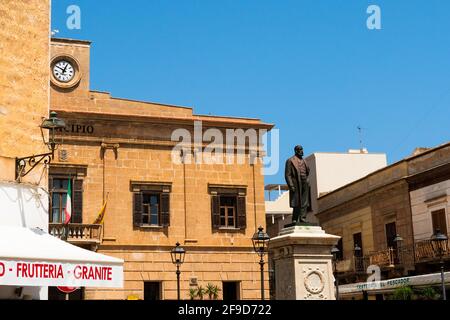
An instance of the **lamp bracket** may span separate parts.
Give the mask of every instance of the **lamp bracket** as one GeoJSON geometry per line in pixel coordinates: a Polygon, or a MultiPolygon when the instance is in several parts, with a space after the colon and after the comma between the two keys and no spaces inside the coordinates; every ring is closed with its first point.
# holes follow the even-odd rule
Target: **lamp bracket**
{"type": "Polygon", "coordinates": [[[40,154],[26,157],[18,158],[16,158],[16,180],[20,178],[24,177],[35,168],[38,164],[42,162],[45,164],[50,164],[54,157],[54,152],[50,152],[48,153],[40,154]]]}

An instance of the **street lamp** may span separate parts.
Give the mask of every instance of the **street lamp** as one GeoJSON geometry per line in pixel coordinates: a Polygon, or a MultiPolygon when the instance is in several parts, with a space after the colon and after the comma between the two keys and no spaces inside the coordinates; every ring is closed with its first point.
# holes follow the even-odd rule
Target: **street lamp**
{"type": "Polygon", "coordinates": [[[263,232],[263,227],[260,226],[257,232],[253,235],[252,240],[254,249],[256,253],[260,256],[260,260],[259,265],[260,263],[261,277],[261,299],[264,300],[264,261],[263,256],[267,253],[268,249],[268,245],[270,238],[267,233],[263,232]]]}
{"type": "Polygon", "coordinates": [[[402,263],[401,255],[400,254],[401,250],[401,246],[404,240],[399,234],[396,234],[396,236],[393,240],[394,245],[395,243],[396,251],[396,258],[398,259],[394,259],[394,264],[398,263],[398,264],[402,263]]]}
{"type": "Polygon", "coordinates": [[[186,252],[184,248],[180,247],[180,243],[178,242],[177,242],[175,247],[171,250],[171,255],[172,263],[176,265],[177,269],[176,273],[177,277],[177,300],[180,300],[180,270],[180,266],[184,263],[185,255],[186,252]]]}
{"type": "Polygon", "coordinates": [[[362,269],[360,263],[361,265],[361,260],[360,258],[362,250],[360,246],[356,243],[354,248],[355,266],[356,271],[360,271],[360,269],[362,269]]]}
{"type": "Polygon", "coordinates": [[[333,246],[332,250],[331,248],[331,253],[333,256],[333,270],[335,278],[336,294],[336,300],[339,300],[339,282],[337,272],[337,255],[339,254],[340,250],[335,246],[333,246]]]}
{"type": "Polygon", "coordinates": [[[441,268],[441,282],[442,288],[443,300],[446,300],[446,290],[445,286],[444,269],[444,265],[443,256],[448,250],[448,239],[446,235],[442,233],[441,233],[440,229],[437,229],[435,233],[432,235],[431,239],[431,243],[434,253],[439,257],[441,268]]]}
{"type": "Polygon", "coordinates": [[[50,119],[44,119],[40,126],[41,134],[43,142],[51,152],[47,153],[29,156],[28,157],[16,158],[16,180],[27,175],[30,172],[41,162],[45,164],[49,164],[54,158],[54,152],[58,146],[55,139],[55,130],[61,129],[65,127],[65,122],[57,117],[57,113],[53,111],[50,114],[50,119]],[[43,129],[49,130],[49,137],[47,141],[45,138],[43,129]],[[28,164],[29,168],[26,168],[28,164]]]}

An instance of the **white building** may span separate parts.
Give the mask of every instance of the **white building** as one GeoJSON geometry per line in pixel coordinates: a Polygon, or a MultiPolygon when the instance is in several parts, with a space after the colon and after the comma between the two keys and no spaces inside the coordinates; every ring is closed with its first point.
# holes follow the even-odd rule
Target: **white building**
{"type": "MultiPolygon", "coordinates": [[[[313,222],[317,222],[315,215],[318,209],[317,202],[318,197],[346,185],[382,168],[387,166],[387,157],[385,153],[369,153],[366,148],[361,150],[350,150],[346,153],[316,152],[304,158],[310,168],[309,180],[311,188],[311,211],[308,215],[308,221],[313,222]]],[[[271,192],[278,191],[278,196],[275,200],[270,199],[266,202],[267,228],[271,236],[277,232],[287,224],[291,222],[291,218],[292,210],[289,205],[289,194],[286,185],[268,185],[265,190],[271,192]]]]}
{"type": "Polygon", "coordinates": [[[322,152],[314,153],[305,158],[306,161],[310,168],[311,201],[312,211],[314,215],[317,211],[317,200],[320,196],[335,190],[382,168],[387,166],[387,157],[385,153],[368,153],[366,148],[361,150],[350,150],[346,153],[340,153],[322,152]]]}

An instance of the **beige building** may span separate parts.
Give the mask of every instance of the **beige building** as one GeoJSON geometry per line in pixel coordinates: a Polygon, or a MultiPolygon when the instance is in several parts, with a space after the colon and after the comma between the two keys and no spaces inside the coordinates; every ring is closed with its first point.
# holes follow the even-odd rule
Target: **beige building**
{"type": "Polygon", "coordinates": [[[52,197],[50,229],[58,235],[68,180],[72,182],[74,207],[69,241],[124,260],[124,290],[85,290],[85,299],[176,299],[176,267],[172,264],[169,252],[178,241],[187,252],[185,262],[181,267],[181,299],[189,299],[189,290],[212,283],[220,288],[219,299],[260,299],[260,278],[258,257],[253,250],[251,239],[258,225],[265,227],[264,196],[264,181],[261,172],[261,161],[251,165],[247,159],[243,164],[218,164],[196,163],[200,159],[199,147],[209,144],[204,143],[185,150],[185,155],[173,151],[179,140],[173,141],[172,134],[178,129],[195,137],[194,123],[202,123],[201,136],[210,128],[225,134],[225,129],[270,130],[273,126],[254,119],[194,115],[192,108],[114,98],[109,93],[90,90],[89,79],[91,42],[65,39],[53,39],[51,49],[52,72],[51,109],[57,112],[67,125],[60,135],[63,143],[56,160],[51,166],[49,180],[52,197]],[[94,223],[106,199],[107,203],[103,224],[94,223]],[[66,78],[67,70],[74,70],[73,74],[66,78]]]}
{"type": "MultiPolygon", "coordinates": [[[[44,118],[48,117],[49,105],[49,46],[50,2],[46,0],[31,0],[27,1],[9,0],[2,0],[0,7],[0,135],[0,180],[7,181],[15,181],[15,157],[25,157],[37,154],[48,152],[42,140],[39,126],[44,118]]],[[[46,186],[46,179],[40,180],[42,167],[35,170],[25,177],[22,181],[46,186]]]]}
{"type": "MultiPolygon", "coordinates": [[[[22,179],[23,184],[16,180],[16,159],[46,152],[48,151],[42,140],[39,127],[43,118],[48,117],[49,105],[49,75],[48,70],[50,41],[49,36],[50,4],[49,0],[2,0],[0,4],[0,194],[0,209],[0,226],[25,226],[46,228],[45,222],[46,210],[37,208],[27,200],[32,195],[39,195],[48,203],[42,188],[46,189],[47,181],[43,166],[39,166],[22,179]]],[[[34,299],[46,299],[48,290],[44,287],[25,287],[22,291],[22,295],[34,299]]],[[[0,285],[0,299],[15,299],[19,298],[14,291],[15,287],[0,285]]]]}
{"type": "Polygon", "coordinates": [[[450,177],[448,167],[444,169],[448,172],[435,173],[437,179],[433,180],[429,178],[428,183],[416,184],[417,187],[410,191],[410,194],[414,236],[414,240],[428,240],[430,236],[436,229],[440,229],[444,234],[448,234],[450,223],[450,177]]]}
{"type": "MultiPolygon", "coordinates": [[[[48,131],[40,128],[44,120],[49,118],[50,86],[50,0],[2,0],[0,4],[0,178],[0,270],[0,299],[46,300],[48,296],[49,286],[69,285],[78,279],[69,268],[93,267],[110,268],[109,280],[116,282],[112,285],[96,282],[96,286],[120,287],[122,273],[121,260],[100,255],[72,246],[47,234],[49,197],[48,188],[48,163],[51,159],[48,131]],[[58,274],[46,271],[59,269],[58,274]],[[115,266],[108,265],[111,261],[115,266]],[[22,269],[22,265],[29,266],[22,269]]],[[[50,291],[55,291],[56,287],[51,287],[50,291]]]]}
{"type": "Polygon", "coordinates": [[[404,275],[415,275],[433,272],[437,264],[429,264],[437,259],[431,247],[430,238],[438,228],[448,235],[449,182],[450,178],[450,142],[434,148],[421,150],[413,155],[324,195],[318,199],[319,209],[317,216],[321,225],[327,233],[335,234],[343,237],[339,244],[340,254],[338,266],[342,282],[366,281],[367,277],[366,268],[373,264],[380,267],[383,280],[404,275]],[[394,241],[398,234],[404,240],[400,242],[394,241]],[[355,246],[361,248],[361,252],[355,252],[355,246]]]}

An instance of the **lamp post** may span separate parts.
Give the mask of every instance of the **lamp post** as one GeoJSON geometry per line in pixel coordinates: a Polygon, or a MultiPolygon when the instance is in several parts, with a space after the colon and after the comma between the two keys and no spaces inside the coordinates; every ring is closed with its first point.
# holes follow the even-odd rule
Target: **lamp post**
{"type": "Polygon", "coordinates": [[[339,300],[339,281],[337,273],[337,255],[339,254],[340,250],[335,246],[333,246],[332,250],[331,248],[331,253],[333,256],[333,270],[335,278],[336,294],[336,300],[339,300]]]}
{"type": "Polygon", "coordinates": [[[360,271],[360,260],[361,252],[362,250],[360,246],[356,243],[354,248],[355,266],[356,271],[360,271]]]}
{"type": "Polygon", "coordinates": [[[435,233],[432,235],[431,239],[431,243],[434,253],[438,256],[440,261],[441,275],[441,280],[442,290],[443,300],[446,300],[446,290],[445,286],[444,269],[444,265],[443,256],[448,250],[448,239],[446,235],[442,233],[438,228],[435,233]]]}
{"type": "Polygon", "coordinates": [[[266,232],[265,234],[263,227],[260,226],[253,236],[252,239],[254,250],[260,257],[260,263],[259,261],[260,266],[261,276],[261,299],[264,300],[264,261],[263,256],[267,253],[268,245],[270,238],[266,232]]]}
{"type": "Polygon", "coordinates": [[[401,252],[401,247],[404,239],[398,234],[396,234],[396,236],[393,240],[394,243],[396,248],[396,255],[397,259],[394,259],[394,264],[398,264],[402,263],[402,259],[400,254],[401,252]]]}
{"type": "Polygon", "coordinates": [[[65,127],[65,122],[57,117],[57,112],[50,112],[50,119],[44,119],[40,126],[41,133],[42,139],[44,143],[48,148],[51,152],[19,158],[16,158],[16,180],[17,180],[25,176],[30,172],[40,163],[49,164],[54,158],[54,152],[58,146],[55,139],[55,132],[57,129],[61,129],[65,127]],[[44,135],[43,129],[49,130],[49,138],[47,142],[44,135]],[[26,168],[28,164],[29,168],[26,168]]]}
{"type": "Polygon", "coordinates": [[[180,243],[178,242],[177,242],[175,247],[171,250],[171,255],[172,263],[176,265],[177,269],[176,273],[177,277],[177,300],[180,300],[180,276],[181,272],[180,271],[180,267],[184,262],[185,254],[186,252],[184,248],[180,247],[180,243]]]}

